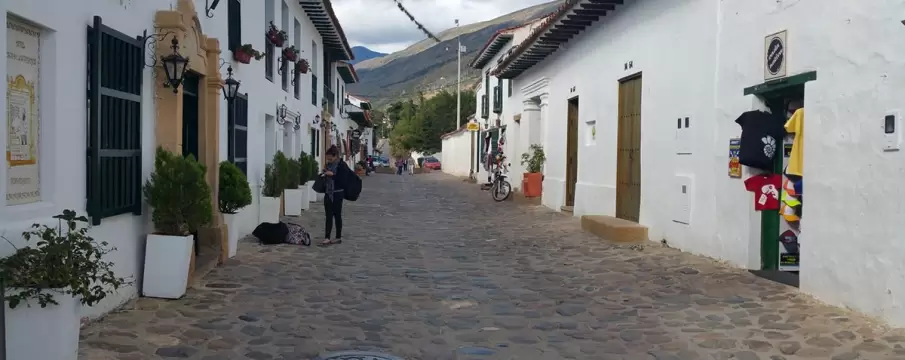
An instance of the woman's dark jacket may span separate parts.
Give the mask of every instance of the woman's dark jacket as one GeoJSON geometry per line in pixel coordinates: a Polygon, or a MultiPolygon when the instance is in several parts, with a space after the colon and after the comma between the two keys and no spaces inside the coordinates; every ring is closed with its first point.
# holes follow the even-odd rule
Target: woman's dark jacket
{"type": "Polygon", "coordinates": [[[348,180],[351,175],[354,175],[354,173],[343,160],[338,160],[339,163],[333,177],[334,185],[334,191],[346,189],[346,183],[350,180],[348,180]]]}

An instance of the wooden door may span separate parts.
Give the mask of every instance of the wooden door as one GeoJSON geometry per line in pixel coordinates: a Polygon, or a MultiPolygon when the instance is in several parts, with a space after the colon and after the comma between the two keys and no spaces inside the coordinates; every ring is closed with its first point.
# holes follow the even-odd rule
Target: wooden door
{"type": "Polygon", "coordinates": [[[569,207],[574,206],[574,201],[576,189],[577,178],[578,136],[578,122],[579,102],[577,97],[568,100],[567,125],[568,126],[567,133],[566,164],[566,193],[565,206],[569,207]]]}
{"type": "Polygon", "coordinates": [[[617,155],[616,217],[635,222],[639,222],[641,193],[641,98],[642,80],[640,75],[621,82],[619,86],[617,155]]]}
{"type": "Polygon", "coordinates": [[[197,73],[189,72],[185,72],[183,83],[183,97],[182,148],[183,156],[192,155],[197,161],[199,154],[199,98],[198,94],[200,82],[200,77],[197,73]]]}

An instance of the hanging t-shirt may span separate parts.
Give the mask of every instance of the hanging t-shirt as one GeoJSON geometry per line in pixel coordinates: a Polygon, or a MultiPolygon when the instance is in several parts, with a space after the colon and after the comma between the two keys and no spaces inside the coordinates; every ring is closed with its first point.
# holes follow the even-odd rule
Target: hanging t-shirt
{"type": "Polygon", "coordinates": [[[804,109],[802,108],[796,110],[790,119],[786,122],[784,127],[786,132],[795,134],[787,168],[786,169],[787,174],[802,176],[803,156],[803,148],[804,109]]]}
{"type": "Polygon", "coordinates": [[[748,191],[754,192],[755,211],[772,210],[776,210],[780,208],[781,175],[777,174],[761,174],[750,177],[744,181],[745,187],[748,191]]]}
{"type": "Polygon", "coordinates": [[[774,156],[781,153],[777,143],[785,136],[782,120],[768,113],[761,111],[749,111],[742,114],[736,121],[742,128],[742,132],[738,157],[740,164],[751,167],[766,170],[772,170],[774,156]]]}

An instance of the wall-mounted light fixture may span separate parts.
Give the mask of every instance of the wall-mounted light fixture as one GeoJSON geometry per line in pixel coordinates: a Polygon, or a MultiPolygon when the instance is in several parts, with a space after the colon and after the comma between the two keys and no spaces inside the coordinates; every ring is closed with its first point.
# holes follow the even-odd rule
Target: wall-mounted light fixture
{"type": "Polygon", "coordinates": [[[316,126],[320,124],[321,123],[321,119],[320,115],[316,115],[313,120],[312,123],[312,125],[316,126]]]}
{"type": "Polygon", "coordinates": [[[213,12],[218,5],[220,1],[221,0],[206,0],[205,13],[208,18],[212,18],[214,17],[213,12]]]}
{"type": "Polygon", "coordinates": [[[287,108],[284,103],[283,105],[279,106],[277,110],[277,116],[276,120],[279,125],[285,125],[286,123],[286,119],[288,111],[288,108],[287,108]]]}
{"type": "Polygon", "coordinates": [[[141,37],[140,41],[143,41],[151,54],[155,54],[156,45],[158,40],[161,40],[168,36],[172,36],[170,48],[174,51],[171,54],[158,58],[153,55],[149,64],[146,58],[145,65],[156,70],[159,61],[164,69],[166,77],[164,84],[165,87],[171,87],[174,94],[178,93],[178,88],[181,83],[188,68],[189,59],[183,56],[179,52],[179,42],[174,32],[169,32],[162,34],[147,35],[146,31],[141,37]]]}
{"type": "Polygon", "coordinates": [[[223,88],[224,96],[228,103],[230,103],[235,99],[238,94],[238,90],[241,83],[233,78],[233,70],[230,65],[227,70],[228,77],[224,82],[223,88]]]}

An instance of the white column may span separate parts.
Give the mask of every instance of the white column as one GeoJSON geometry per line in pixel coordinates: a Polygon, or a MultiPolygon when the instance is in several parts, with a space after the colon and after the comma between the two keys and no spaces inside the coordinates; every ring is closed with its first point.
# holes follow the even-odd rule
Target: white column
{"type": "Polygon", "coordinates": [[[538,122],[538,126],[539,131],[536,136],[536,142],[544,146],[546,143],[546,134],[548,134],[549,119],[548,114],[548,108],[549,94],[546,93],[539,96],[540,100],[539,108],[540,110],[540,114],[538,122]]]}
{"type": "Polygon", "coordinates": [[[540,131],[541,109],[536,101],[533,97],[532,99],[523,100],[523,109],[519,136],[521,139],[520,143],[524,144],[519,151],[524,152],[533,144],[540,144],[539,137],[540,131]]]}

